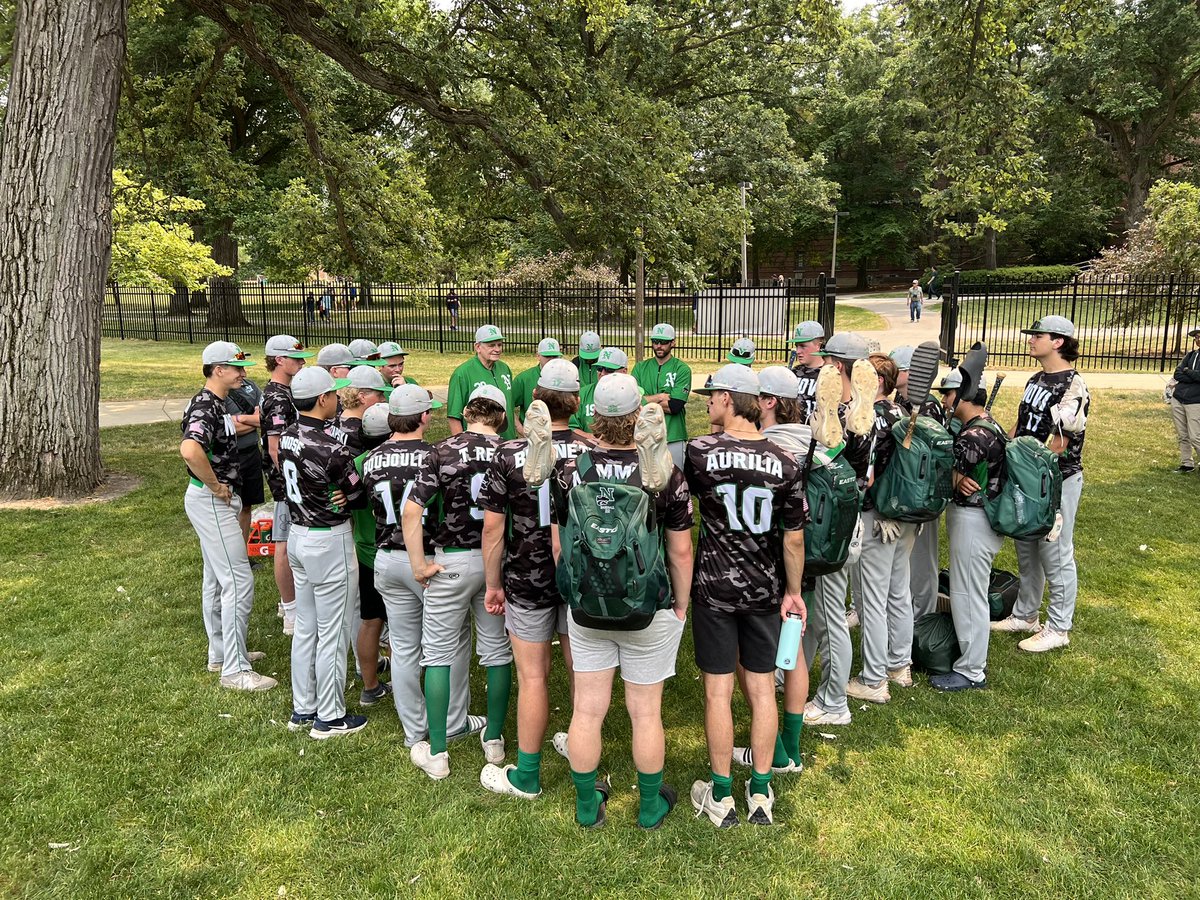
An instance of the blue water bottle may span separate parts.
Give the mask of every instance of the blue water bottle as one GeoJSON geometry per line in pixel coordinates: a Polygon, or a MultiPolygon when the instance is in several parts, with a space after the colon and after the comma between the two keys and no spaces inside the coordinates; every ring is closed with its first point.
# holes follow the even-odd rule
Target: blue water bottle
{"type": "Polygon", "coordinates": [[[799,614],[793,612],[788,614],[781,628],[775,667],[785,670],[794,670],[801,654],[801,643],[803,632],[804,622],[799,614]]]}

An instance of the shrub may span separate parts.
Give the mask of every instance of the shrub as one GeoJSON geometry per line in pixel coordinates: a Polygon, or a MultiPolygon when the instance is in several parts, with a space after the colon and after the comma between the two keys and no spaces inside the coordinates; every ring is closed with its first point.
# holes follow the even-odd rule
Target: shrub
{"type": "MultiPolygon", "coordinates": [[[[959,274],[959,285],[993,285],[1001,287],[1006,283],[1017,283],[1023,286],[1034,284],[1043,286],[1050,285],[1061,287],[1067,284],[1080,273],[1078,267],[1070,265],[1044,265],[1040,266],[1018,266],[998,268],[994,270],[980,269],[961,270],[959,274]]],[[[947,289],[954,273],[943,270],[943,289],[947,289]]],[[[931,275],[928,270],[921,276],[921,283],[925,284],[931,275]]]]}

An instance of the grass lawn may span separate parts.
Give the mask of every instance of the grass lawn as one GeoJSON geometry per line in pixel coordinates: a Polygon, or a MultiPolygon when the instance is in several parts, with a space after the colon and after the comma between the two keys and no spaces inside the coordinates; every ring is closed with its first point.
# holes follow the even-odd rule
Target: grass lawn
{"type": "MultiPolygon", "coordinates": [[[[0,655],[7,662],[0,688],[0,809],[0,895],[39,897],[610,896],[755,897],[1175,897],[1193,894],[1200,880],[1195,697],[1200,693],[1194,544],[1196,480],[1167,474],[1176,462],[1167,414],[1150,394],[1097,394],[1086,456],[1087,484],[1076,537],[1082,589],[1073,644],[1045,657],[1020,654],[1013,635],[992,642],[989,691],[939,696],[922,682],[884,706],[855,711],[852,727],[805,731],[806,772],[776,779],[778,828],[719,831],[693,817],[686,799],[658,833],[639,832],[628,726],[618,691],[605,732],[604,767],[615,786],[606,830],[587,834],[573,825],[573,791],[566,764],[546,746],[542,798],[530,803],[487,794],[477,782],[483,754],[469,743],[453,745],[451,778],[435,784],[409,764],[393,709],[378,706],[363,734],[322,744],[288,732],[288,641],[280,634],[270,573],[260,571],[250,644],[269,653],[261,669],[282,678],[282,687],[258,696],[221,691],[205,667],[205,643],[199,616],[199,549],[181,508],[184,480],[174,424],[110,430],[103,437],[108,467],[143,476],[141,488],[113,503],[73,510],[6,512],[0,536],[0,655]]],[[[700,687],[688,630],[666,698],[667,777],[685,796],[692,779],[707,776],[700,687]]],[[[555,671],[551,731],[569,723],[564,679],[555,671]]],[[[1019,392],[1003,394],[998,418],[1010,422],[1019,392]]],[[[739,706],[739,744],[746,741],[747,715],[739,706]]],[[[694,431],[703,428],[703,408],[692,405],[694,431]]],[[[515,759],[515,718],[509,719],[510,759],[515,759]]],[[[997,564],[1013,569],[1011,543],[997,564]]]]}

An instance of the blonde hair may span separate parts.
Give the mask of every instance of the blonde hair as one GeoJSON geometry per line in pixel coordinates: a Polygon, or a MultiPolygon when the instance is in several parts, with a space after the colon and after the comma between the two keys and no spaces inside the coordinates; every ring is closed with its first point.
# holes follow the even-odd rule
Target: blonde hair
{"type": "Polygon", "coordinates": [[[357,387],[350,386],[342,389],[337,392],[344,409],[352,410],[356,410],[365,405],[364,401],[357,387]]]}

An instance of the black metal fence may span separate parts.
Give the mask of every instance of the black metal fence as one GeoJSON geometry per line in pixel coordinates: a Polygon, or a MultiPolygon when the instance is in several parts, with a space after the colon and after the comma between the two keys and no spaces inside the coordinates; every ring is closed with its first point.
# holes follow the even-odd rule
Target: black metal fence
{"type": "MultiPolygon", "coordinates": [[[[457,284],[364,284],[325,282],[287,285],[219,282],[199,293],[169,293],[112,283],[105,298],[102,335],[109,337],[200,343],[229,339],[250,349],[276,334],[289,334],[312,346],[355,339],[396,340],[409,350],[465,355],[472,351],[475,329],[484,323],[500,326],[510,351],[533,353],[541,337],[554,337],[574,349],[581,331],[596,330],[605,344],[631,349],[635,339],[634,291],[630,288],[598,283],[517,285],[504,282],[457,284]],[[458,301],[457,318],[451,311],[451,290],[458,301]]],[[[789,350],[786,340],[798,322],[815,318],[832,334],[836,293],[832,279],[819,278],[741,287],[717,285],[698,291],[660,284],[647,286],[645,294],[646,334],[654,323],[669,322],[677,329],[677,354],[694,359],[722,359],[734,339],[743,335],[754,339],[764,362],[784,362],[789,350]]]]}
{"type": "Polygon", "coordinates": [[[1175,366],[1178,358],[1191,348],[1185,333],[1200,324],[1200,280],[1172,276],[1158,279],[1081,275],[1067,282],[990,280],[962,285],[957,273],[947,284],[943,301],[941,342],[950,360],[958,360],[976,340],[987,343],[990,358],[998,363],[1029,364],[1026,336],[1020,332],[1048,314],[1065,316],[1074,323],[1080,346],[1079,368],[1088,369],[1164,371],[1175,366]]]}

